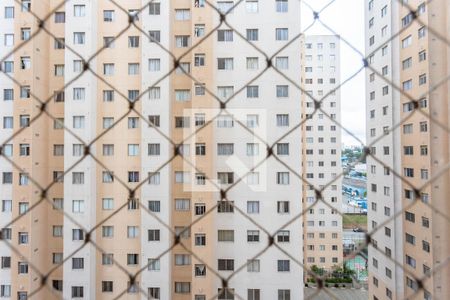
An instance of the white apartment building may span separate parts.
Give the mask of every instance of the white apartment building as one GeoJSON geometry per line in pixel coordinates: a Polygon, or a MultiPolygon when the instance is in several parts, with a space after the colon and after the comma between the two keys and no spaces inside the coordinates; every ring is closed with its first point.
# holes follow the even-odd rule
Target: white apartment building
{"type": "Polygon", "coordinates": [[[303,141],[303,178],[310,184],[305,186],[303,193],[303,209],[307,209],[304,220],[304,263],[308,267],[315,265],[326,270],[331,270],[333,266],[342,265],[343,261],[342,252],[342,216],[336,213],[342,209],[342,177],[338,177],[342,171],[341,160],[341,128],[337,125],[341,123],[340,82],[340,41],[338,36],[316,35],[318,36],[306,36],[303,57],[303,71],[302,86],[305,90],[302,103],[303,118],[308,120],[302,125],[303,141]],[[322,193],[323,201],[317,199],[316,189],[320,190],[327,185],[322,193]],[[316,110],[316,105],[313,98],[318,100],[323,111],[316,110]],[[317,204],[311,207],[316,200],[319,200],[317,204]]]}

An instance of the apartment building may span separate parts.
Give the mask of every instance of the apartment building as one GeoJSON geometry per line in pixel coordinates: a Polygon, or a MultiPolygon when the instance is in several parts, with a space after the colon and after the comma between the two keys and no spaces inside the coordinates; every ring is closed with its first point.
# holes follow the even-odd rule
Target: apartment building
{"type": "Polygon", "coordinates": [[[335,90],[340,84],[340,52],[338,36],[316,35],[318,36],[306,36],[303,49],[303,86],[306,92],[303,96],[302,107],[303,116],[307,121],[302,125],[303,147],[303,177],[307,182],[303,191],[303,209],[306,210],[303,233],[304,241],[304,263],[309,268],[314,265],[325,270],[331,270],[334,266],[342,265],[342,216],[336,213],[342,209],[342,178],[337,176],[342,172],[340,155],[341,139],[340,127],[334,122],[340,123],[340,89],[335,90]],[[317,199],[316,189],[320,189],[332,182],[322,193],[323,199],[317,199]],[[324,111],[317,111],[313,98],[323,102],[319,105],[324,111]],[[317,204],[313,205],[317,200],[317,204]]]}
{"type": "Polygon", "coordinates": [[[272,65],[295,82],[301,82],[300,38],[300,2],[281,0],[266,1],[248,0],[233,8],[236,1],[213,1],[221,13],[231,10],[226,19],[237,31],[222,23],[216,10],[202,0],[140,1],[117,1],[125,10],[108,1],[69,1],[62,6],[55,0],[45,2],[4,0],[0,5],[0,55],[4,59],[0,76],[1,130],[1,223],[4,242],[0,243],[0,297],[22,300],[32,296],[36,299],[107,299],[121,296],[130,299],[209,299],[216,295],[221,299],[237,299],[234,293],[247,299],[302,299],[303,269],[287,255],[275,247],[266,248],[271,240],[293,257],[303,257],[302,218],[296,218],[301,212],[302,182],[280,160],[294,170],[301,170],[301,130],[295,126],[301,122],[301,93],[292,83],[272,69],[258,76],[267,66],[266,56],[251,46],[250,42],[270,55],[283,48],[272,60],[272,65]],[[39,24],[29,11],[42,18],[53,12],[44,25],[52,35],[38,31],[39,24]],[[44,108],[52,117],[40,113],[42,106],[37,99],[50,100],[44,108]],[[271,152],[266,149],[265,140],[269,145],[276,143],[271,152]],[[125,31],[130,19],[135,22],[125,31]]]}
{"type": "Polygon", "coordinates": [[[449,229],[449,224],[441,214],[448,215],[450,211],[449,205],[445,201],[445,196],[448,192],[449,173],[445,166],[449,163],[448,134],[444,128],[449,126],[448,113],[448,83],[442,79],[448,76],[447,47],[432,30],[447,36],[448,16],[448,4],[443,1],[430,2],[420,1],[368,1],[365,8],[366,20],[366,51],[370,68],[366,72],[367,142],[371,151],[380,161],[368,157],[368,230],[378,229],[371,235],[372,243],[369,249],[369,290],[371,299],[443,299],[448,296],[449,268],[440,265],[449,258],[449,238],[443,233],[449,229]],[[402,124],[391,133],[397,124],[402,124]],[[401,179],[393,174],[402,175],[401,179]],[[438,209],[433,210],[429,205],[438,209]]]}

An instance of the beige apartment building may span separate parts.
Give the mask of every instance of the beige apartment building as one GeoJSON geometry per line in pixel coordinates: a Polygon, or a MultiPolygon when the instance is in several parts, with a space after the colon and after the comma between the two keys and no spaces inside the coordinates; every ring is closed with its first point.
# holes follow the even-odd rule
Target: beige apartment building
{"type": "Polygon", "coordinates": [[[371,151],[383,164],[379,163],[372,158],[368,158],[368,201],[369,229],[380,228],[371,235],[372,242],[369,248],[369,293],[371,299],[445,299],[449,297],[450,269],[447,264],[450,254],[450,242],[448,237],[450,208],[448,200],[450,176],[448,165],[450,158],[448,132],[449,124],[449,86],[447,80],[449,69],[448,43],[441,39],[448,39],[450,8],[448,1],[382,1],[372,0],[366,2],[366,51],[371,68],[366,70],[367,106],[367,143],[371,145],[371,151]],[[396,129],[389,133],[392,127],[396,129]]]}
{"type": "Polygon", "coordinates": [[[302,118],[301,92],[288,80],[272,69],[258,76],[266,67],[266,56],[248,43],[252,43],[273,58],[271,63],[294,82],[301,82],[300,2],[281,0],[266,1],[248,0],[233,8],[237,1],[211,1],[221,13],[231,11],[226,19],[237,31],[222,23],[216,9],[201,0],[141,1],[104,1],[62,1],[6,0],[0,3],[0,55],[2,59],[0,79],[1,206],[0,219],[3,240],[0,244],[0,299],[113,299],[120,296],[127,299],[209,299],[217,295],[219,299],[281,299],[303,299],[303,269],[290,257],[303,258],[303,218],[296,218],[302,212],[302,182],[281,161],[297,172],[302,170],[302,129],[296,127],[302,118]],[[32,13],[42,19],[48,16],[44,25],[49,34],[39,29],[39,23],[32,13]],[[268,157],[264,139],[279,159],[268,157]],[[272,247],[266,250],[270,237],[284,252],[272,247]],[[216,116],[225,107],[228,113],[216,116]]]}

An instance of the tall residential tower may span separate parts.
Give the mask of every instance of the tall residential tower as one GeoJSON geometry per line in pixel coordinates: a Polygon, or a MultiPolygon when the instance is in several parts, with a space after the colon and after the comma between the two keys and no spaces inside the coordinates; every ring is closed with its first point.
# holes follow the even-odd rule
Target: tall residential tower
{"type": "MultiPolygon", "coordinates": [[[[294,82],[301,82],[300,2],[283,0],[260,1],[247,0],[232,8],[238,1],[211,1],[222,12],[231,11],[225,18],[203,0],[139,1],[68,1],[61,6],[61,1],[9,0],[0,2],[0,56],[4,59],[0,76],[0,141],[3,155],[0,159],[1,184],[0,189],[2,238],[0,275],[1,297],[23,300],[33,293],[33,299],[111,299],[123,294],[128,299],[209,299],[218,294],[220,299],[235,299],[233,292],[247,299],[303,299],[303,269],[288,256],[303,257],[302,224],[302,182],[270,153],[294,170],[301,171],[302,131],[297,126],[302,120],[301,92],[273,68],[258,76],[268,65],[266,54],[273,57],[271,64],[294,82]],[[224,289],[221,277],[226,278],[235,272],[224,289]],[[285,253],[273,246],[263,252],[273,240],[285,253]],[[42,19],[53,13],[41,24],[30,12],[42,19]],[[45,107],[38,102],[51,97],[45,107]],[[276,146],[266,150],[265,141],[276,146]],[[53,35],[39,29],[41,25],[53,35]]],[[[325,248],[333,255],[325,263],[340,263],[340,241],[325,248]]],[[[326,225],[326,235],[341,234],[331,223],[326,225]]],[[[327,135],[327,144],[340,141],[327,135]]]]}
{"type": "Polygon", "coordinates": [[[448,132],[449,92],[448,78],[449,62],[448,45],[443,39],[449,37],[448,32],[450,9],[448,1],[395,1],[371,0],[366,3],[366,51],[369,65],[366,75],[367,101],[367,143],[371,146],[370,151],[378,160],[368,157],[368,220],[369,231],[378,228],[371,236],[372,242],[369,248],[369,290],[371,299],[446,299],[449,294],[450,271],[447,264],[450,252],[449,226],[450,206],[448,201],[450,174],[447,166],[450,160],[448,132]]]}
{"type": "Polygon", "coordinates": [[[341,210],[342,204],[342,177],[338,176],[342,172],[341,161],[341,129],[337,124],[341,123],[340,102],[340,91],[338,87],[340,83],[340,45],[338,36],[316,35],[318,36],[306,36],[303,57],[303,86],[306,92],[303,96],[302,103],[302,110],[305,121],[302,127],[303,145],[302,161],[303,159],[303,177],[309,184],[303,190],[303,209],[307,210],[304,219],[304,263],[309,268],[315,266],[329,270],[336,266],[342,265],[342,217],[336,212],[341,210]],[[317,198],[316,190],[319,190],[328,185],[322,193],[322,199],[317,198]],[[322,101],[320,105],[321,109],[316,111],[317,107],[312,98],[322,101]],[[313,205],[317,200],[317,204],[313,205]]]}

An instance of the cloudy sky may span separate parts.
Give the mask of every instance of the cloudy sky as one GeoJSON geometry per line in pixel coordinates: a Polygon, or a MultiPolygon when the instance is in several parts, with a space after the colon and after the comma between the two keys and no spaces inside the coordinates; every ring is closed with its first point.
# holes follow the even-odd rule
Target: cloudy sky
{"type": "MultiPolygon", "coordinates": [[[[315,11],[320,11],[325,5],[330,4],[320,15],[320,20],[349,42],[362,53],[364,53],[364,0],[302,0],[302,26],[304,30],[313,22],[313,14],[308,5],[312,7],[315,11]]],[[[342,122],[345,127],[356,135],[360,139],[365,143],[365,91],[364,70],[354,78],[343,86],[341,90],[342,114],[342,122]]],[[[357,72],[362,67],[362,60],[361,56],[343,42],[341,42],[341,81],[343,81],[357,72]]],[[[314,25],[306,30],[305,34],[333,34],[317,20],[314,25]]],[[[360,143],[352,137],[342,131],[342,140],[345,145],[359,145],[360,143]]]]}

